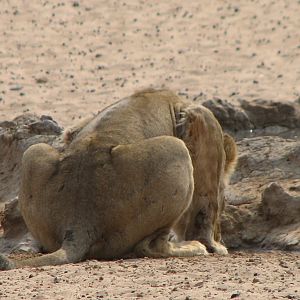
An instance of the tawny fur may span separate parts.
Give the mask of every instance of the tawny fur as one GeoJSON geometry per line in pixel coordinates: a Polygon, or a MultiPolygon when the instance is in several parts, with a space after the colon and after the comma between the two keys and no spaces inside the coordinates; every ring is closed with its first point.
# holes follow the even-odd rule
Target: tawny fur
{"type": "Polygon", "coordinates": [[[220,225],[220,215],[224,206],[223,192],[227,175],[232,171],[236,158],[235,144],[231,138],[224,135],[218,122],[209,110],[201,106],[184,101],[171,91],[150,89],[139,92],[108,107],[90,121],[76,127],[67,134],[65,149],[60,152],[46,144],[33,145],[25,153],[23,159],[22,182],[19,198],[21,211],[27,226],[33,235],[49,254],[36,258],[15,262],[0,255],[0,269],[7,269],[25,266],[53,265],[79,261],[88,258],[105,259],[121,257],[133,251],[140,256],[162,257],[173,256],[190,256],[207,254],[205,246],[211,251],[223,254],[227,253],[226,247],[221,244],[220,225]],[[169,236],[171,229],[176,233],[177,241],[170,241],[169,236]]]}
{"type": "Polygon", "coordinates": [[[234,140],[230,135],[225,133],[224,136],[224,148],[226,156],[225,167],[225,174],[228,180],[233,173],[235,169],[237,162],[237,156],[238,158],[237,152],[237,148],[236,144],[234,140]]]}

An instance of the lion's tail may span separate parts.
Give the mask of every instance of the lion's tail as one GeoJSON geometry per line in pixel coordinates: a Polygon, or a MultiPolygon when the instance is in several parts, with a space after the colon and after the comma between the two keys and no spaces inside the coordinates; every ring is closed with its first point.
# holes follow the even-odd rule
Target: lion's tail
{"type": "Polygon", "coordinates": [[[73,240],[66,238],[63,243],[61,248],[56,251],[55,252],[36,257],[20,260],[16,260],[10,259],[0,253],[0,270],[7,270],[24,267],[39,267],[47,265],[60,265],[70,263],[76,263],[82,260],[85,256],[89,248],[88,246],[89,244],[85,242],[80,242],[80,240],[73,240]]]}
{"type": "Polygon", "coordinates": [[[237,148],[236,144],[234,140],[229,134],[225,133],[224,136],[224,148],[226,156],[225,167],[225,177],[227,181],[229,180],[235,169],[237,162],[238,155],[237,154],[237,148]]]}

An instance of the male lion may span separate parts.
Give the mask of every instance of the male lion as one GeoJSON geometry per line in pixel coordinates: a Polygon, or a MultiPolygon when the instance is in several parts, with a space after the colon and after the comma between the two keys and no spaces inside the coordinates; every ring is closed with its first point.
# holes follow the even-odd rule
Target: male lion
{"type": "Polygon", "coordinates": [[[0,255],[0,269],[8,269],[26,266],[56,265],[79,261],[87,258],[104,259],[121,257],[133,251],[139,256],[159,257],[178,256],[191,256],[207,254],[206,248],[200,241],[204,243],[209,249],[218,253],[227,254],[226,248],[220,244],[219,216],[223,208],[223,193],[225,178],[234,164],[236,157],[235,143],[228,135],[224,137],[221,127],[211,112],[204,107],[184,101],[168,90],[145,90],[122,100],[108,107],[80,128],[76,128],[67,135],[68,142],[61,152],[46,144],[38,144],[30,147],[24,154],[22,164],[22,183],[19,197],[21,213],[29,230],[49,254],[21,261],[12,261],[0,255]],[[172,227],[176,235],[175,239],[169,238],[172,227]],[[194,238],[198,241],[184,241],[194,238]]]}

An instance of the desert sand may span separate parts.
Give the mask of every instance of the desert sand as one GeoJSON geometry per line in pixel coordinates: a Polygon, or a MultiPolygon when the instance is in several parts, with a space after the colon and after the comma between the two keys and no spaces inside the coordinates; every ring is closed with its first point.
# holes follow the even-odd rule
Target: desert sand
{"type": "MultiPolygon", "coordinates": [[[[80,119],[95,113],[117,100],[145,87],[168,87],[178,92],[181,96],[201,101],[216,98],[226,99],[231,103],[236,103],[241,99],[251,101],[257,98],[284,101],[300,99],[300,2],[284,0],[230,1],[205,0],[201,1],[95,1],[37,1],[7,0],[0,3],[0,121],[10,120],[19,115],[27,112],[52,116],[61,126],[68,127],[80,119]]],[[[8,271],[0,273],[0,299],[153,299],[300,299],[300,252],[260,251],[238,251],[224,257],[213,255],[194,259],[126,260],[107,262],[90,261],[74,265],[8,271]]]]}

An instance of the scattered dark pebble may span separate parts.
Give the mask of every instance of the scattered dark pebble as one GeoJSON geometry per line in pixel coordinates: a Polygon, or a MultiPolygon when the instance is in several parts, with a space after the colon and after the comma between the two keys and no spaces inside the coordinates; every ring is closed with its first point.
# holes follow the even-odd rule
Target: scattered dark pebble
{"type": "Polygon", "coordinates": [[[48,82],[48,79],[45,77],[38,77],[40,78],[36,78],[35,82],[36,80],[36,83],[40,84],[44,84],[48,82]]]}
{"type": "Polygon", "coordinates": [[[10,87],[10,90],[13,91],[19,91],[23,89],[23,86],[19,85],[14,85],[10,87]]]}
{"type": "Polygon", "coordinates": [[[56,276],[53,281],[55,283],[59,283],[60,281],[56,276]]]}
{"type": "Polygon", "coordinates": [[[236,292],[233,292],[230,298],[232,299],[237,298],[239,297],[241,293],[238,291],[234,291],[236,292]]]}

